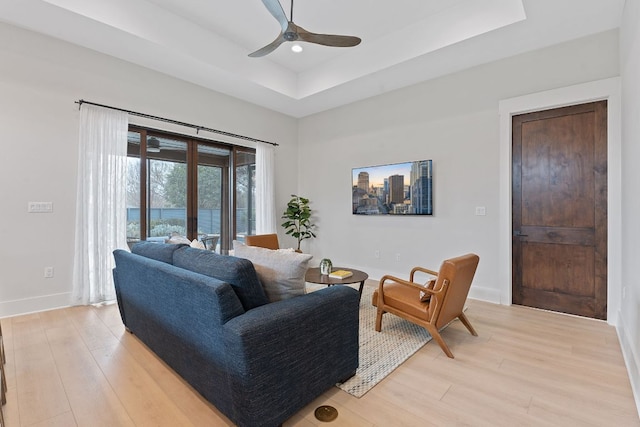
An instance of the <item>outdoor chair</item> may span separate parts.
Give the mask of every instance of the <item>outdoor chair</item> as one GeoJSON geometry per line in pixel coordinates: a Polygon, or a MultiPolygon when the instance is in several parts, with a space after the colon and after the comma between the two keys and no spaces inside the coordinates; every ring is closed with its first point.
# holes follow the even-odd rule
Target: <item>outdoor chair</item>
{"type": "Polygon", "coordinates": [[[219,236],[206,236],[201,238],[201,240],[204,245],[206,250],[215,251],[219,238],[219,236]]]}

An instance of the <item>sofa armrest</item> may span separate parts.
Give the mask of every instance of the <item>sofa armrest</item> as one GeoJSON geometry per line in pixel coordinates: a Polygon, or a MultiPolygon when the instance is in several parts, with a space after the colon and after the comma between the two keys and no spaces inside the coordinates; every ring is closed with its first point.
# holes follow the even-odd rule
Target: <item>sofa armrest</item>
{"type": "Polygon", "coordinates": [[[245,313],[241,303],[230,285],[217,279],[172,266],[164,262],[116,249],[113,253],[116,264],[114,271],[114,281],[123,323],[137,334],[136,321],[145,322],[149,319],[163,323],[167,330],[175,333],[179,336],[196,341],[202,341],[201,335],[203,330],[210,334],[212,330],[221,335],[219,327],[231,318],[245,313]]]}
{"type": "Polygon", "coordinates": [[[358,364],[359,292],[347,286],[333,286],[308,294],[258,307],[230,320],[224,327],[225,346],[228,352],[229,379],[232,385],[233,400],[239,403],[239,411],[255,420],[258,415],[265,417],[265,425],[270,425],[269,420],[284,420],[332,386],[354,374],[358,364]]]}

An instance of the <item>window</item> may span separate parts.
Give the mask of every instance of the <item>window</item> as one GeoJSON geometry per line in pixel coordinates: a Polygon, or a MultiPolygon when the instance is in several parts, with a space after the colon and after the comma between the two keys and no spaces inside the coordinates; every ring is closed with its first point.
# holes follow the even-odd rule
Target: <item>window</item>
{"type": "Polygon", "coordinates": [[[190,240],[218,236],[216,252],[228,253],[234,239],[243,240],[244,234],[255,234],[255,150],[237,146],[130,126],[128,136],[127,205],[127,240],[131,243],[141,240],[152,240],[163,241],[173,234],[183,236],[190,240]]]}

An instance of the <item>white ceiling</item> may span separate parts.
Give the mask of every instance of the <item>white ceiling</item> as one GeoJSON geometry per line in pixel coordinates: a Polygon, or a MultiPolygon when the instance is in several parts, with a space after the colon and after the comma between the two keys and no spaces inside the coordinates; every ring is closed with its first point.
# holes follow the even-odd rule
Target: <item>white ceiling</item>
{"type": "MultiPolygon", "coordinates": [[[[359,46],[348,48],[328,47],[304,43],[302,54],[290,51],[291,43],[282,44],[275,52],[261,58],[248,58],[248,54],[273,41],[279,33],[281,27],[259,0],[0,0],[0,21],[39,32],[76,44],[296,117],[301,117],[490,61],[618,27],[625,0],[353,0],[296,0],[294,10],[294,23],[312,32],[359,36],[363,41],[359,46]]],[[[281,0],[283,8],[289,17],[291,0],[281,0]]]]}

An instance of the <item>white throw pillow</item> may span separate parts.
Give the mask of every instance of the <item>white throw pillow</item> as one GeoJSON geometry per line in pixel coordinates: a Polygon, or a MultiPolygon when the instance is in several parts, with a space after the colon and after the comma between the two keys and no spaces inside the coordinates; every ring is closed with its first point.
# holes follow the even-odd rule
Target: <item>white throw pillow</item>
{"type": "Polygon", "coordinates": [[[241,242],[234,241],[234,256],[250,260],[253,264],[267,296],[271,302],[282,300],[305,294],[305,279],[308,263],[313,255],[298,253],[292,250],[282,249],[274,250],[245,245],[241,242]]]}
{"type": "Polygon", "coordinates": [[[172,234],[169,238],[165,239],[165,243],[174,244],[186,244],[190,246],[191,242],[187,237],[176,234],[172,234]]]}
{"type": "Polygon", "coordinates": [[[202,249],[206,249],[204,243],[201,241],[197,241],[199,240],[195,239],[189,243],[192,248],[202,249]]]}

